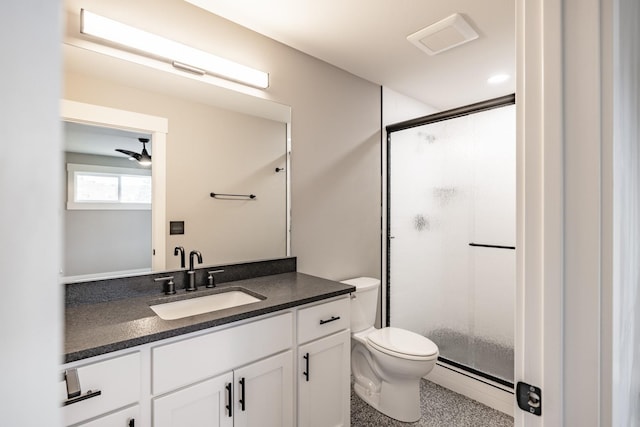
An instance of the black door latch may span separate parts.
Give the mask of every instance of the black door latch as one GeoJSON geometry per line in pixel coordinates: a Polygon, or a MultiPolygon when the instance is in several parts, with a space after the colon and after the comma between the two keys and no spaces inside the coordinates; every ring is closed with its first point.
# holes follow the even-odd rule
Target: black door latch
{"type": "Polygon", "coordinates": [[[540,416],[542,407],[541,398],[541,389],[537,387],[521,382],[518,382],[516,388],[516,396],[518,405],[521,409],[534,415],[540,416]]]}

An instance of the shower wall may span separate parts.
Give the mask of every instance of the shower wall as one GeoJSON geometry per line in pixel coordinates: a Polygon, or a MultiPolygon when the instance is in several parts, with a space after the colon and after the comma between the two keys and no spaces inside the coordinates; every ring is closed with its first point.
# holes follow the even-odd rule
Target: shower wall
{"type": "Polygon", "coordinates": [[[474,244],[514,247],[515,241],[515,105],[511,105],[391,133],[389,147],[389,276],[390,294],[389,317],[390,325],[411,330],[428,337],[439,346],[440,357],[513,383],[515,269],[515,249],[469,246],[474,244]]]}

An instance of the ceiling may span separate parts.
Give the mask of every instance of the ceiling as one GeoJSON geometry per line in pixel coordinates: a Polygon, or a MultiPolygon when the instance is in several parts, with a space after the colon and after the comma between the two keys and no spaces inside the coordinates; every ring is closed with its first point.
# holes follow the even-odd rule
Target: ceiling
{"type": "Polygon", "coordinates": [[[424,102],[438,109],[453,108],[515,92],[515,2],[510,0],[235,0],[185,0],[213,13],[336,66],[358,76],[424,102]],[[477,40],[430,57],[406,40],[407,36],[454,13],[460,13],[480,36],[477,40]],[[486,82],[489,77],[501,73],[507,73],[512,78],[501,84],[491,85],[486,82]]]}
{"type": "MultiPolygon", "coordinates": [[[[142,145],[137,138],[151,138],[151,135],[147,134],[116,129],[88,125],[70,122],[63,122],[64,138],[64,151],[69,152],[126,158],[126,155],[115,151],[116,148],[123,149],[139,153],[142,151],[142,145]]],[[[148,143],[146,146],[148,153],[152,156],[152,144],[148,143]]]]}
{"type": "MultiPolygon", "coordinates": [[[[161,5],[175,18],[182,10],[191,9],[186,21],[194,21],[199,10],[204,14],[210,12],[269,37],[370,81],[416,99],[439,110],[453,108],[515,92],[515,5],[513,0],[232,0],[164,0],[153,5],[161,5]],[[454,13],[460,13],[480,36],[476,40],[431,57],[406,40],[409,35],[454,13]],[[513,77],[500,85],[488,85],[487,78],[498,73],[507,73],[513,77]],[[193,8],[189,2],[205,9],[193,8]]],[[[81,7],[89,7],[99,13],[102,9],[115,19],[121,16],[135,22],[148,20],[151,14],[144,14],[145,7],[125,0],[65,0],[65,8],[77,14],[81,7]]],[[[65,51],[66,65],[95,73],[106,73],[115,77],[112,67],[96,54],[91,56],[80,48],[74,54],[67,45],[65,51]]],[[[183,29],[186,37],[198,37],[188,26],[165,27],[169,32],[183,29]]],[[[133,68],[124,79],[132,79],[133,68]]]]}

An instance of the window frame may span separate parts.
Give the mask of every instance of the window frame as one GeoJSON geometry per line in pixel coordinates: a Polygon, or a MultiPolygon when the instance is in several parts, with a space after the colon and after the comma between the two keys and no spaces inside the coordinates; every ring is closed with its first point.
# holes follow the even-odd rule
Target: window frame
{"type": "MultiPolygon", "coordinates": [[[[152,203],[127,203],[120,201],[121,197],[120,177],[125,176],[152,176],[151,169],[142,169],[106,166],[83,164],[67,163],[67,210],[151,210],[152,203]],[[112,202],[78,202],[75,197],[76,183],[76,173],[83,173],[110,176],[118,176],[118,196],[119,200],[112,202]]],[[[153,193],[151,191],[151,198],[153,193]]]]}

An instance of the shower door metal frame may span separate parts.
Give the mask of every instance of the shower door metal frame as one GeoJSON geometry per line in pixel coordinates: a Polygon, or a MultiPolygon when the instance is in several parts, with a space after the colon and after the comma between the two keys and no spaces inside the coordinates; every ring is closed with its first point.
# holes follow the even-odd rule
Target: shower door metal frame
{"type": "MultiPolygon", "coordinates": [[[[429,115],[416,118],[386,126],[387,138],[386,157],[386,227],[386,277],[385,326],[390,327],[390,307],[391,291],[390,287],[391,269],[391,184],[391,133],[416,127],[461,117],[515,104],[516,100],[515,93],[503,96],[429,115]]],[[[513,383],[448,359],[439,356],[438,361],[510,388],[515,388],[513,383]]],[[[505,247],[505,249],[515,249],[515,247],[505,247]]]]}

